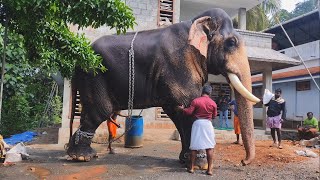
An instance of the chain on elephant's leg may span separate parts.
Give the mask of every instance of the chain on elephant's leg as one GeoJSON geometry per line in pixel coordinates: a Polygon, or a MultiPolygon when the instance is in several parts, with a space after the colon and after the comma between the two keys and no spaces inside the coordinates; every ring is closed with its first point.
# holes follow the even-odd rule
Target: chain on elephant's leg
{"type": "Polygon", "coordinates": [[[90,132],[82,131],[80,127],[74,134],[71,139],[69,143],[69,147],[67,151],[67,154],[73,159],[71,160],[84,161],[89,161],[94,157],[96,157],[96,151],[90,147],[92,139],[94,136],[94,132],[90,132]]]}

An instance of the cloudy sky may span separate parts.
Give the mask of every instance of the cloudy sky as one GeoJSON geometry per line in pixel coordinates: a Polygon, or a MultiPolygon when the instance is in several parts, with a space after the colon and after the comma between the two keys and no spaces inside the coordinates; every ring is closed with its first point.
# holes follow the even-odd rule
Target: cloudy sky
{"type": "Polygon", "coordinates": [[[291,11],[295,8],[295,4],[299,2],[301,2],[304,0],[281,0],[281,6],[282,6],[281,8],[285,9],[290,12],[291,11]]]}

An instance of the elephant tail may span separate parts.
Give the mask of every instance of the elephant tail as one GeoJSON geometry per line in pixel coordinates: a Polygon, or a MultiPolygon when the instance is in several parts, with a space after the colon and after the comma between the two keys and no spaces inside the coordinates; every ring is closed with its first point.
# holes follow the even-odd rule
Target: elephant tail
{"type": "MultiPolygon", "coordinates": [[[[69,143],[72,137],[73,131],[73,124],[76,111],[77,96],[77,92],[78,90],[76,86],[75,79],[76,78],[72,78],[71,83],[71,110],[70,125],[69,123],[70,132],[69,143]]],[[[80,107],[80,102],[79,105],[80,107]]]]}

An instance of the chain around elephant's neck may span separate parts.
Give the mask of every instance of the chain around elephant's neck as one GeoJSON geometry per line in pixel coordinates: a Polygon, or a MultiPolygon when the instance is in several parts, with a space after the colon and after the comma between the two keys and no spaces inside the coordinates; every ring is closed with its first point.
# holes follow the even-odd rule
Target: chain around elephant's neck
{"type": "Polygon", "coordinates": [[[129,51],[129,90],[128,107],[128,118],[131,123],[131,121],[133,108],[134,92],[134,83],[135,79],[134,58],[134,53],[133,44],[136,37],[138,33],[139,32],[136,32],[131,42],[131,45],[129,51]]]}

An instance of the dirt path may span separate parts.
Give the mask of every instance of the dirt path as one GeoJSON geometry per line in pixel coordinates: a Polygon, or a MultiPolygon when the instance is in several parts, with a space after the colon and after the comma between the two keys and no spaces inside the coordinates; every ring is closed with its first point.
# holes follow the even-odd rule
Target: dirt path
{"type": "MultiPolygon", "coordinates": [[[[257,155],[255,160],[251,165],[243,167],[239,165],[240,161],[244,156],[245,152],[243,146],[234,145],[229,142],[219,142],[215,150],[214,175],[211,177],[205,175],[203,171],[198,171],[194,174],[186,173],[185,167],[178,162],[177,158],[180,151],[180,142],[176,141],[168,140],[166,135],[159,135],[166,132],[154,130],[153,133],[146,135],[143,148],[132,149],[123,147],[121,143],[115,144],[117,154],[113,155],[108,154],[106,145],[94,144],[94,148],[97,150],[99,157],[87,163],[77,163],[66,160],[65,152],[61,146],[50,144],[33,144],[28,147],[30,159],[9,167],[0,167],[0,179],[11,179],[15,180],[24,179],[61,179],[65,180],[74,179],[206,179],[210,178],[215,179],[291,179],[319,179],[319,158],[310,158],[298,156],[294,153],[294,150],[300,150],[304,147],[295,146],[290,142],[284,142],[284,149],[269,148],[271,141],[257,141],[256,146],[257,155]]],[[[319,149],[313,151],[320,154],[319,149]]]]}

